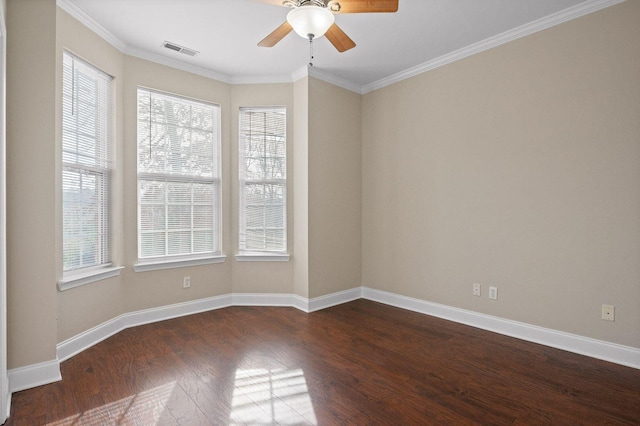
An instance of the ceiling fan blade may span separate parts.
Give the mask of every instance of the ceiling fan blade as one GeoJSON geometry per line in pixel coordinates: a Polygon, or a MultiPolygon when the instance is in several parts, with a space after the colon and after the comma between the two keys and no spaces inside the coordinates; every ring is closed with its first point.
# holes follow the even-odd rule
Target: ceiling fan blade
{"type": "Polygon", "coordinates": [[[328,30],[325,34],[327,38],[339,52],[343,52],[352,48],[356,46],[356,43],[346,35],[346,34],[339,26],[334,23],[328,30]]]}
{"type": "Polygon", "coordinates": [[[272,47],[280,41],[293,30],[292,26],[286,21],[285,22],[268,35],[261,41],[258,44],[258,46],[263,47],[272,47]]]}
{"type": "Polygon", "coordinates": [[[336,13],[382,13],[397,12],[398,8],[398,0],[331,0],[328,4],[329,8],[336,13]]]}

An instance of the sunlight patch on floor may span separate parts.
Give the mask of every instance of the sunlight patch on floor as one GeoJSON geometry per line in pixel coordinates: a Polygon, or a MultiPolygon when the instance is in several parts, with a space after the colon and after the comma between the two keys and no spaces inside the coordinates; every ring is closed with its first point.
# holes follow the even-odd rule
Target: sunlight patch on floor
{"type": "Polygon", "coordinates": [[[235,377],[235,385],[232,403],[231,422],[245,423],[255,425],[270,425],[274,424],[287,425],[301,424],[316,425],[317,421],[305,378],[303,370],[273,369],[255,368],[257,369],[237,369],[235,377]]]}
{"type": "Polygon", "coordinates": [[[52,423],[50,425],[60,426],[65,425],[85,425],[135,423],[140,421],[144,421],[148,424],[155,424],[159,422],[176,385],[176,382],[171,382],[122,399],[114,402],[111,402],[52,423]]]}

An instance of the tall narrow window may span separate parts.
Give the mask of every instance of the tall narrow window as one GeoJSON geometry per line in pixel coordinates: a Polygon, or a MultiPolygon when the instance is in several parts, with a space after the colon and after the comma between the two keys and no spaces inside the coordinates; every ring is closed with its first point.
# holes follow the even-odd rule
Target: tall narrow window
{"type": "Polygon", "coordinates": [[[142,88],[138,88],[138,239],[140,259],[160,259],[200,258],[220,254],[219,224],[220,182],[219,154],[220,148],[219,129],[220,111],[219,106],[142,88]]]}
{"type": "Polygon", "coordinates": [[[65,51],[63,58],[62,158],[63,247],[63,269],[65,273],[90,267],[105,266],[111,264],[111,211],[110,207],[112,166],[110,151],[111,141],[111,83],[113,78],[65,51]]]}
{"type": "Polygon", "coordinates": [[[239,253],[286,253],[287,248],[286,209],[286,109],[282,107],[272,108],[240,108],[239,153],[240,202],[239,211],[239,253]]]}

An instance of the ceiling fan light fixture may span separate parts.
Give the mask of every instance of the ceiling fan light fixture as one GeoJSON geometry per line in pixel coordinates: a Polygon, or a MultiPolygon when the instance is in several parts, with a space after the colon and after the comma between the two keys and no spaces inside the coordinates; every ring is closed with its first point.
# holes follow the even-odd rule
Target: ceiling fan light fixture
{"type": "Polygon", "coordinates": [[[311,38],[316,39],[322,37],[335,22],[335,18],[329,9],[313,5],[296,7],[287,14],[287,20],[297,34],[306,39],[311,38]]]}

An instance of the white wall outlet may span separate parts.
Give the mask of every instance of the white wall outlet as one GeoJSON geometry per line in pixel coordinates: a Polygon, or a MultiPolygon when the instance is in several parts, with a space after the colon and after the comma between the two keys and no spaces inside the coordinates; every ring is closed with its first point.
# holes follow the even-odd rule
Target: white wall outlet
{"type": "Polygon", "coordinates": [[[611,305],[607,305],[603,304],[602,307],[602,319],[605,320],[610,321],[614,321],[615,319],[615,307],[611,305]]]}
{"type": "Polygon", "coordinates": [[[191,284],[189,275],[183,278],[183,288],[190,288],[190,284],[191,284]]]}
{"type": "Polygon", "coordinates": [[[477,283],[474,283],[472,292],[473,296],[481,296],[481,285],[477,283]]]}
{"type": "Polygon", "coordinates": [[[499,288],[490,286],[489,289],[489,298],[492,299],[497,300],[498,296],[498,289],[499,288]]]}

